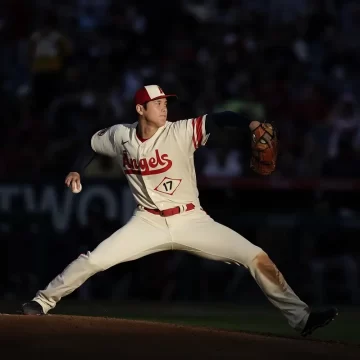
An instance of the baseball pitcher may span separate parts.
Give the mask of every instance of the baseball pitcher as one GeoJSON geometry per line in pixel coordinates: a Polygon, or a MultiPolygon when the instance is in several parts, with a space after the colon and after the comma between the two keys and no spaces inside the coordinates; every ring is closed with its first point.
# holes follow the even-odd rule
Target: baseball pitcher
{"type": "Polygon", "coordinates": [[[265,251],[252,243],[239,234],[215,221],[204,211],[200,204],[194,165],[194,153],[200,147],[206,145],[211,133],[216,133],[226,127],[237,127],[244,131],[248,131],[251,138],[252,155],[249,166],[256,172],[263,175],[270,175],[275,169],[276,165],[278,140],[276,130],[271,124],[251,121],[236,113],[228,111],[203,115],[199,117],[171,122],[167,121],[167,102],[176,99],[176,95],[166,95],[158,85],[149,85],[138,90],[135,95],[135,105],[138,121],[128,124],[119,124],[99,131],[93,135],[80,158],[77,166],[66,176],[65,183],[74,192],[81,191],[81,173],[95,155],[100,154],[115,158],[124,172],[137,205],[132,217],[128,223],[99,244],[92,252],[82,254],[69,265],[29,302],[22,305],[22,313],[28,315],[44,315],[54,308],[61,299],[74,291],[93,275],[120,263],[137,259],[156,252],[167,250],[181,250],[205,258],[244,266],[250,273],[269,301],[282,312],[291,327],[304,336],[311,334],[315,329],[327,324],[337,316],[337,308],[330,308],[319,311],[314,311],[296,295],[265,251]]]}

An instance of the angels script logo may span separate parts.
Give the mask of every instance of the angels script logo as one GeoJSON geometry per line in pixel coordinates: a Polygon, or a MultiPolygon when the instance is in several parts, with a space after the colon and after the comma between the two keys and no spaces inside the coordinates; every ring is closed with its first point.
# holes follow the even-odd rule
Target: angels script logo
{"type": "Polygon", "coordinates": [[[140,159],[138,163],[135,159],[130,158],[128,153],[125,150],[123,153],[123,166],[125,174],[151,175],[159,174],[165,172],[170,169],[172,165],[172,161],[168,158],[168,154],[160,155],[158,150],[155,150],[155,156],[150,158],[149,160],[145,158],[140,159]]]}

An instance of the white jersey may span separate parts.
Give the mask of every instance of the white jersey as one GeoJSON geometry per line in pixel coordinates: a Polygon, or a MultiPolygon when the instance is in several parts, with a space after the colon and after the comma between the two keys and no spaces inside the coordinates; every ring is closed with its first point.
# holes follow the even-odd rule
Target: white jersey
{"type": "Polygon", "coordinates": [[[136,132],[137,122],[130,124],[119,124],[95,133],[91,139],[91,147],[96,153],[117,158],[122,169],[129,183],[132,192],[138,205],[148,208],[162,210],[192,203],[197,207],[200,207],[194,162],[194,151],[205,144],[210,134],[207,134],[205,129],[206,115],[196,118],[171,122],[166,122],[164,126],[160,127],[154,135],[145,141],[139,139],[136,132]]]}

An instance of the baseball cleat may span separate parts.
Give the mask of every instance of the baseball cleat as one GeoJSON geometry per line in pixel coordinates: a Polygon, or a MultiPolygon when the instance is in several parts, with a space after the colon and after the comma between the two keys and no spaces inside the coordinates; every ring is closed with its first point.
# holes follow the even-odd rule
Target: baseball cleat
{"type": "Polygon", "coordinates": [[[325,326],[332,322],[338,314],[338,310],[333,307],[328,309],[323,310],[311,311],[307,322],[303,330],[302,329],[301,335],[305,337],[306,336],[310,335],[317,329],[325,326]]]}
{"type": "Polygon", "coordinates": [[[31,302],[24,303],[22,306],[22,314],[27,315],[45,315],[43,310],[40,304],[35,301],[29,301],[31,302]]]}

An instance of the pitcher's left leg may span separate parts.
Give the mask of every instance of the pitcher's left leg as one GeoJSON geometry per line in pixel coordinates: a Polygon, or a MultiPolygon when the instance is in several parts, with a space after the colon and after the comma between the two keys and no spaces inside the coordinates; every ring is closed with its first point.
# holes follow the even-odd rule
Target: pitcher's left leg
{"type": "Polygon", "coordinates": [[[298,297],[287,283],[281,273],[265,252],[234,231],[227,227],[216,222],[202,211],[195,211],[188,214],[184,213],[169,220],[170,230],[175,244],[173,249],[183,250],[199,256],[214,260],[237,264],[240,264],[247,268],[261,289],[272,304],[280,310],[287,319],[291,327],[298,331],[303,329],[308,319],[310,310],[307,304],[298,297]]]}

